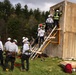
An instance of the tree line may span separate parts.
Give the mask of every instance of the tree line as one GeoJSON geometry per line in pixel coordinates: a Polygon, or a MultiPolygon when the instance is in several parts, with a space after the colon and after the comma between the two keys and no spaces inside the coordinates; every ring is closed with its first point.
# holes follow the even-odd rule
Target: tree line
{"type": "Polygon", "coordinates": [[[39,8],[32,10],[32,8],[30,9],[29,10],[27,5],[24,6],[24,8],[22,8],[20,3],[17,3],[14,7],[12,4],[9,0],[5,0],[2,2],[0,2],[0,35],[3,42],[5,42],[7,38],[7,37],[11,37],[13,40],[14,38],[18,40],[18,42],[21,42],[23,36],[27,37],[25,36],[27,36],[30,40],[32,36],[33,37],[35,38],[36,37],[36,33],[37,29],[39,23],[44,23],[49,13],[49,11],[43,12],[45,11],[40,11],[40,9],[39,8]]]}

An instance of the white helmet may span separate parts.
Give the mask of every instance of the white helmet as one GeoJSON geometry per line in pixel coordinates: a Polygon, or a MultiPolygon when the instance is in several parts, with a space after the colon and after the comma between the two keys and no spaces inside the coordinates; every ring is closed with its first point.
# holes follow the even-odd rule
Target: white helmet
{"type": "Polygon", "coordinates": [[[60,10],[55,10],[58,12],[60,10]]]}
{"type": "Polygon", "coordinates": [[[25,38],[26,37],[22,37],[23,41],[25,38]]]}
{"type": "Polygon", "coordinates": [[[49,15],[47,16],[49,17],[53,17],[53,15],[51,14],[49,15]]]}
{"type": "Polygon", "coordinates": [[[50,17],[53,17],[52,13],[51,15],[50,13],[50,17]]]}
{"type": "Polygon", "coordinates": [[[28,38],[26,36],[25,40],[24,38],[22,42],[24,42],[28,41],[28,38]]]}
{"type": "Polygon", "coordinates": [[[27,36],[26,38],[25,38],[27,42],[28,40],[27,36]]]}
{"type": "Polygon", "coordinates": [[[47,16],[50,17],[50,15],[47,16]]]}
{"type": "Polygon", "coordinates": [[[27,41],[26,39],[23,39],[22,43],[23,41],[23,43],[27,41]]]}
{"type": "Polygon", "coordinates": [[[10,41],[12,39],[10,37],[6,39],[10,41]]]}
{"type": "Polygon", "coordinates": [[[37,29],[40,30],[40,28],[37,29]]]}
{"type": "Polygon", "coordinates": [[[12,40],[17,43],[17,40],[16,39],[12,40]]]}

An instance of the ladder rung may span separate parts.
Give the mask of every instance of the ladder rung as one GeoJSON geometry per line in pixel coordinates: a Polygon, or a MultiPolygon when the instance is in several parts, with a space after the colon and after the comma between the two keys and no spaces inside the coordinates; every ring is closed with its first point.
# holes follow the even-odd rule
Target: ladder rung
{"type": "Polygon", "coordinates": [[[53,43],[58,44],[58,42],[52,41],[50,42],[53,43]]]}
{"type": "Polygon", "coordinates": [[[38,54],[42,54],[42,52],[37,52],[38,54]]]}
{"type": "Polygon", "coordinates": [[[54,38],[56,37],[53,36],[49,37],[49,39],[56,39],[54,38]]]}
{"type": "Polygon", "coordinates": [[[56,30],[61,30],[61,28],[57,28],[56,30]]]}

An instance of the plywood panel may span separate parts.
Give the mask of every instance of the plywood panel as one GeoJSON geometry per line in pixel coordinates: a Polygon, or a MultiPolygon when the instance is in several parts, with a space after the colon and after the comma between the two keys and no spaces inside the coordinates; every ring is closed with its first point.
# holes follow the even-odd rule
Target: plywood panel
{"type": "Polygon", "coordinates": [[[71,13],[72,17],[72,24],[71,22],[72,26],[72,31],[75,32],[76,32],[76,4],[73,4],[72,7],[72,15],[71,13]]]}
{"type": "Polygon", "coordinates": [[[63,43],[63,60],[66,56],[67,59],[67,57],[68,51],[67,53],[68,49],[68,39],[67,41],[68,37],[68,34],[65,34],[63,40],[64,40],[63,43]]]}
{"type": "Polygon", "coordinates": [[[70,31],[71,29],[71,6],[69,5],[67,5],[66,11],[67,9],[66,14],[67,14],[66,17],[66,24],[65,29],[66,31],[70,31]]]}
{"type": "Polygon", "coordinates": [[[75,40],[76,34],[74,33],[67,32],[63,35],[65,36],[64,43],[64,44],[63,48],[64,46],[63,51],[63,59],[72,58],[76,58],[76,38],[75,40]]]}
{"type": "Polygon", "coordinates": [[[67,6],[67,11],[66,15],[67,13],[66,19],[66,23],[65,30],[67,31],[76,33],[76,12],[75,14],[76,10],[76,4],[70,3],[68,3],[67,6]]]}

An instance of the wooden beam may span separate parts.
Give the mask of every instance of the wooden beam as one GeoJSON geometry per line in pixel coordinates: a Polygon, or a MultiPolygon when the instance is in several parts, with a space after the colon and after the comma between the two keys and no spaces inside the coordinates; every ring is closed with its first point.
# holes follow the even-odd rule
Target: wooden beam
{"type": "Polygon", "coordinates": [[[59,44],[59,42],[53,41],[50,42],[54,44],[59,44]]]}
{"type": "Polygon", "coordinates": [[[67,4],[67,0],[63,0],[65,1],[65,4],[67,4]]]}
{"type": "Polygon", "coordinates": [[[65,1],[65,4],[64,9],[65,7],[64,12],[64,32],[65,32],[66,20],[66,18],[67,14],[66,16],[67,8],[67,0],[63,0],[65,1]]]}
{"type": "MultiPolygon", "coordinates": [[[[60,30],[58,32],[58,44],[60,44],[60,30]]],[[[60,24],[59,27],[60,28],[60,24]]]]}

